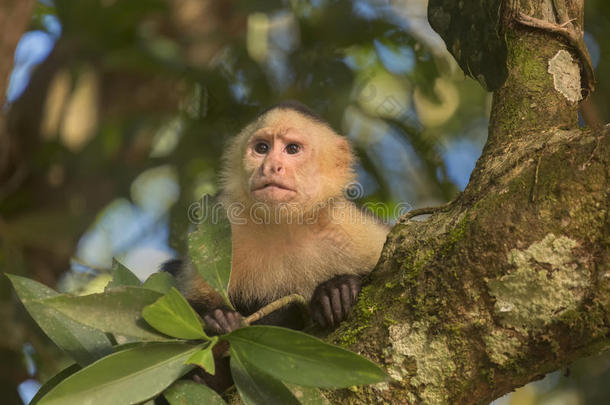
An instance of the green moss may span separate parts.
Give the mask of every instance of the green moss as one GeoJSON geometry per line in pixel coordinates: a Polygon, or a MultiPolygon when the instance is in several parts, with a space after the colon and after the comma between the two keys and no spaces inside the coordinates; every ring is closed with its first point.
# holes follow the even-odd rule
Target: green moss
{"type": "Polygon", "coordinates": [[[468,224],[468,217],[466,214],[450,232],[446,242],[441,245],[438,250],[441,257],[445,257],[454,250],[457,245],[463,238],[466,232],[468,224]]]}
{"type": "Polygon", "coordinates": [[[482,369],[481,367],[481,373],[483,377],[487,382],[490,388],[494,386],[495,384],[495,370],[492,368],[487,368],[483,367],[482,369]]]}
{"type": "Polygon", "coordinates": [[[398,324],[399,322],[390,317],[386,315],[384,318],[384,319],[383,323],[385,327],[389,327],[389,326],[398,324]]]}
{"type": "Polygon", "coordinates": [[[462,328],[462,324],[457,323],[453,323],[445,326],[444,329],[451,338],[452,339],[460,339],[463,335],[462,328]]]}
{"type": "MultiPolygon", "coordinates": [[[[348,324],[351,325],[357,325],[353,327],[342,326],[338,332],[338,343],[342,346],[347,347],[356,343],[363,331],[371,326],[371,317],[378,309],[378,304],[371,296],[373,286],[368,285],[364,287],[361,291],[352,316],[354,320],[348,324]]],[[[343,325],[348,325],[344,323],[343,325]]]]}
{"type": "Polygon", "coordinates": [[[348,347],[354,345],[357,341],[361,334],[363,330],[369,327],[371,325],[359,325],[356,327],[347,329],[342,331],[338,341],[338,344],[343,347],[348,347]]]}
{"type": "Polygon", "coordinates": [[[413,248],[406,254],[401,266],[402,274],[402,281],[405,287],[415,287],[418,282],[420,273],[424,266],[430,259],[434,255],[434,251],[431,249],[419,248],[413,248]]]}
{"type": "Polygon", "coordinates": [[[602,309],[601,305],[597,305],[595,302],[589,303],[582,308],[571,309],[567,310],[559,316],[559,321],[565,323],[570,329],[573,334],[577,334],[580,339],[597,338],[605,336],[608,332],[607,328],[600,325],[606,325],[606,312],[602,309]]]}
{"type": "Polygon", "coordinates": [[[561,47],[555,44],[549,45],[548,39],[535,34],[525,34],[508,30],[506,36],[508,48],[507,61],[509,72],[509,76],[504,86],[497,91],[497,97],[503,101],[496,105],[491,118],[490,136],[493,140],[496,134],[503,136],[512,136],[524,131],[540,129],[555,125],[560,126],[567,125],[576,126],[576,111],[573,105],[569,104],[562,94],[554,89],[553,77],[548,71],[548,62],[561,47]],[[545,100],[542,103],[536,100],[545,100]]]}
{"type": "Polygon", "coordinates": [[[376,301],[371,296],[373,286],[369,285],[364,287],[360,293],[356,307],[356,311],[359,316],[359,318],[362,317],[366,318],[367,320],[370,319],[370,316],[377,311],[377,305],[376,301]]]}

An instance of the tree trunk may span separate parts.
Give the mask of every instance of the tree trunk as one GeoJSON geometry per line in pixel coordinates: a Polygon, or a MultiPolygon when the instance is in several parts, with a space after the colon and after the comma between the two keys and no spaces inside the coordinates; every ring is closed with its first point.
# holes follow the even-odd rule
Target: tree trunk
{"type": "MultiPolygon", "coordinates": [[[[507,80],[494,93],[488,140],[465,191],[452,203],[431,211],[429,218],[419,221],[409,214],[399,220],[388,237],[382,256],[360,298],[356,314],[329,337],[384,365],[392,378],[387,384],[328,393],[336,403],[419,403],[484,404],[577,359],[609,347],[610,274],[610,225],[608,214],[610,187],[610,127],[593,130],[577,127],[577,111],[581,88],[588,90],[591,84],[581,52],[561,35],[551,30],[562,22],[560,0],[539,2],[520,1],[518,8],[504,9],[504,33],[507,43],[507,80]],[[550,23],[549,27],[532,27],[529,19],[518,17],[527,10],[531,16],[550,23]]],[[[577,31],[582,25],[582,2],[563,0],[573,21],[577,31]]]]}

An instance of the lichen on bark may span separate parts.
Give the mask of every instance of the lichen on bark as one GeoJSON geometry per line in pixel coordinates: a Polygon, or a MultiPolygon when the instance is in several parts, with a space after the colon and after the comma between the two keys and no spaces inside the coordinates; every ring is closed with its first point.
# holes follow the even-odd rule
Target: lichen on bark
{"type": "Polygon", "coordinates": [[[503,326],[513,328],[518,331],[525,332],[543,327],[551,322],[565,311],[577,308],[583,298],[587,286],[590,282],[590,273],[588,269],[579,267],[572,250],[578,243],[574,240],[565,236],[557,237],[550,232],[541,241],[532,243],[526,250],[512,249],[508,256],[508,262],[515,268],[501,277],[492,279],[487,282],[491,296],[495,298],[494,310],[503,326]]]}
{"type": "MultiPolygon", "coordinates": [[[[610,345],[610,151],[610,127],[594,130],[577,127],[577,105],[558,90],[548,63],[558,53],[574,51],[560,37],[541,30],[534,30],[505,20],[508,78],[494,94],[488,140],[465,191],[453,203],[437,210],[425,220],[401,219],[391,232],[366,291],[367,306],[376,309],[366,320],[366,328],[358,328],[359,315],[352,318],[329,338],[337,340],[343,331],[357,331],[358,339],[349,340],[349,347],[384,365],[392,378],[384,387],[365,387],[328,393],[336,403],[450,403],[455,404],[486,403],[518,387],[587,354],[596,353],[610,345]]],[[[552,16],[554,9],[528,0],[517,3],[538,18],[552,16]]]]}

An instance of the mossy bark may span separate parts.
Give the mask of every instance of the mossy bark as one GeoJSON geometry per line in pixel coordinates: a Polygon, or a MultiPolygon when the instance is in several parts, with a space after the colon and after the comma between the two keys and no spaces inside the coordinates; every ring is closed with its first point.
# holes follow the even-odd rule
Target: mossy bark
{"type": "MultiPolygon", "coordinates": [[[[495,94],[488,141],[464,193],[449,206],[423,220],[405,219],[398,222],[389,235],[381,258],[353,316],[329,337],[385,366],[392,380],[375,386],[327,393],[334,403],[484,404],[583,356],[601,351],[610,345],[610,222],[608,211],[610,192],[610,127],[594,130],[577,128],[577,103],[564,91],[570,80],[580,80],[568,74],[559,81],[550,67],[556,54],[573,50],[555,35],[510,24],[507,28],[509,78],[495,94]]],[[[536,9],[535,14],[542,19],[546,12],[536,9]]]]}

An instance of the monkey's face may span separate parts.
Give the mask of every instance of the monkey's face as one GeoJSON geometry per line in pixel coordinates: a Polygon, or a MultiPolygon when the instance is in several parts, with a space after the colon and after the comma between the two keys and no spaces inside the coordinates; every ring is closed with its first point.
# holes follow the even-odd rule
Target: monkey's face
{"type": "Polygon", "coordinates": [[[300,129],[292,127],[266,126],[256,131],[249,139],[246,149],[244,166],[248,177],[248,186],[250,195],[254,201],[270,203],[292,203],[303,204],[318,194],[319,185],[314,180],[318,174],[318,168],[315,162],[315,147],[300,129]]]}
{"type": "Polygon", "coordinates": [[[342,198],[345,185],[352,181],[355,177],[351,166],[352,156],[348,141],[337,134],[326,124],[289,109],[275,109],[244,128],[225,152],[225,164],[221,177],[221,181],[225,202],[239,202],[249,206],[254,203],[260,203],[281,208],[286,207],[292,214],[305,213],[316,207],[325,205],[330,199],[342,198]]]}

